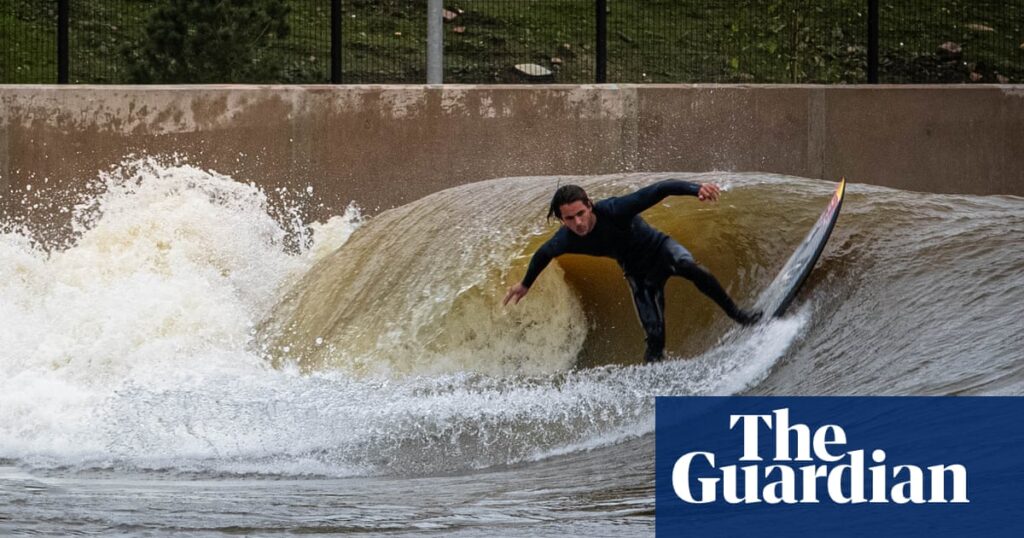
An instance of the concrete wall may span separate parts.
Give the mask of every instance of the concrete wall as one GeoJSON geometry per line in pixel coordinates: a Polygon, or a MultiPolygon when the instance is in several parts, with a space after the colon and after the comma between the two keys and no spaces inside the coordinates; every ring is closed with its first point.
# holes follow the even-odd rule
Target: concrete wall
{"type": "Polygon", "coordinates": [[[595,174],[628,171],[761,171],[835,180],[844,175],[850,180],[919,191],[1024,195],[1024,86],[816,86],[602,85],[598,86],[184,86],[162,87],[77,86],[0,86],[0,195],[35,183],[60,192],[75,187],[130,154],[183,154],[200,166],[270,187],[313,184],[329,207],[355,200],[368,209],[391,207],[456,184],[512,175],[595,174]]]}

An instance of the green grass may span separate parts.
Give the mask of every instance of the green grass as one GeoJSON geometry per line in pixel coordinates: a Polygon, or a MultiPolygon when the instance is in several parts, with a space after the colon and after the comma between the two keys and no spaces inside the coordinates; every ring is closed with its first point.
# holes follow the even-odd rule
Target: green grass
{"type": "Polygon", "coordinates": [[[0,5],[0,83],[57,83],[56,56],[56,25],[48,21],[56,19],[56,8],[49,9],[29,0],[11,0],[0,5]]]}
{"type": "Polygon", "coordinates": [[[996,73],[1008,78],[1010,82],[1024,82],[1024,0],[995,1],[991,0],[948,0],[930,3],[927,16],[916,15],[907,9],[904,2],[881,2],[882,47],[885,52],[882,59],[883,80],[894,82],[912,82],[916,79],[939,82],[960,82],[973,71],[983,76],[982,82],[996,82],[996,73]],[[963,48],[962,58],[946,59],[936,53],[939,46],[946,42],[954,42],[963,48]],[[951,64],[960,64],[960,70],[953,69],[951,64]]]}
{"type": "MultiPolygon", "coordinates": [[[[857,83],[866,81],[866,0],[753,0],[608,0],[608,79],[612,82],[746,82],[857,83]]],[[[881,1],[882,82],[965,82],[970,80],[1024,82],[1024,0],[881,1]],[[950,40],[963,48],[959,58],[939,55],[938,46],[950,40]]],[[[445,81],[481,83],[521,81],[511,66],[521,63],[536,63],[555,70],[552,82],[592,83],[595,75],[594,12],[592,0],[446,0],[446,8],[462,12],[454,21],[445,23],[445,81]]],[[[425,81],[426,0],[344,0],[342,76],[346,83],[417,83],[425,81]]],[[[146,19],[160,0],[72,0],[71,80],[77,83],[125,83],[128,71],[123,50],[144,40],[146,19]]],[[[0,83],[54,82],[56,78],[55,9],[42,0],[8,0],[0,10],[0,83]]],[[[280,78],[258,82],[327,83],[330,73],[330,9],[328,0],[292,0],[289,38],[274,44],[273,59],[281,64],[280,78]]]]}

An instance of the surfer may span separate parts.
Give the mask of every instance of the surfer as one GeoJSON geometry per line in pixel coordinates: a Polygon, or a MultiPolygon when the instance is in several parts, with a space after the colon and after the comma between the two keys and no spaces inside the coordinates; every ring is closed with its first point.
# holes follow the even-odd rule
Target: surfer
{"type": "Polygon", "coordinates": [[[521,282],[511,286],[503,300],[503,305],[516,304],[525,296],[542,270],[556,257],[568,253],[614,258],[623,270],[631,291],[638,316],[646,335],[645,362],[656,362],[662,359],[665,342],[664,289],[667,279],[672,276],[680,276],[693,282],[699,290],[714,301],[730,318],[743,325],[757,323],[763,313],[743,310],[736,305],[713,275],[695,262],[690,252],[669,236],[650,226],[639,214],[671,195],[692,195],[705,202],[716,202],[720,195],[719,186],[710,183],[700,184],[679,180],[663,180],[625,196],[608,198],[594,203],[580,186],[566,185],[557,189],[550,203],[548,218],[557,217],[564,225],[536,251],[521,282]]]}

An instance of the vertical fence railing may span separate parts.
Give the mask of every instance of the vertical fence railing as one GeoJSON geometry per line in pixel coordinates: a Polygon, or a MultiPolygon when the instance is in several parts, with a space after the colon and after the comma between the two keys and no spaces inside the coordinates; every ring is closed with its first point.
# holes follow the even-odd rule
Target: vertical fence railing
{"type": "Polygon", "coordinates": [[[331,0],[331,45],[330,49],[331,61],[331,84],[342,84],[342,0],[331,0]]]}
{"type": "Polygon", "coordinates": [[[870,84],[877,84],[879,73],[879,7],[878,0],[868,0],[868,26],[867,65],[867,82],[870,84]]]}
{"type": "Polygon", "coordinates": [[[428,0],[427,17],[427,84],[441,84],[443,80],[443,57],[444,51],[443,30],[443,0],[428,0]]]}
{"type": "Polygon", "coordinates": [[[70,0],[58,0],[57,25],[57,78],[58,84],[68,84],[70,79],[69,74],[70,60],[69,32],[70,20],[70,0]]]}
{"type": "Polygon", "coordinates": [[[595,0],[595,16],[596,26],[595,37],[596,41],[595,66],[595,83],[602,84],[607,82],[607,7],[607,0],[595,0]]]}

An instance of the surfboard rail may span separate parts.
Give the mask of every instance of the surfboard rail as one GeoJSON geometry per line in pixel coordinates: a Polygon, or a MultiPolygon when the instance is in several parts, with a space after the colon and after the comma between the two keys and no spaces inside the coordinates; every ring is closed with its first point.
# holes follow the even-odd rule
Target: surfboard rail
{"type": "Polygon", "coordinates": [[[844,200],[846,181],[844,176],[836,188],[828,204],[804,239],[787,261],[776,277],[762,293],[756,303],[756,308],[763,311],[772,318],[781,317],[792,303],[822,253],[835,226],[844,200]]]}

